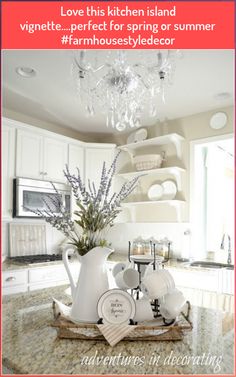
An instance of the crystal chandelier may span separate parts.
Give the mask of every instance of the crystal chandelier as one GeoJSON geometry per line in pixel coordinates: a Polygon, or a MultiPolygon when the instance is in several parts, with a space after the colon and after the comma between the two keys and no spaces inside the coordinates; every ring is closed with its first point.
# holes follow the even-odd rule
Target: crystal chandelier
{"type": "Polygon", "coordinates": [[[159,95],[164,103],[165,101],[165,87],[171,84],[175,67],[175,59],[178,54],[178,50],[147,50],[143,51],[105,50],[79,50],[74,53],[72,69],[73,75],[75,79],[81,104],[85,107],[87,114],[91,116],[101,113],[106,114],[106,125],[120,131],[124,131],[128,127],[141,127],[141,117],[146,110],[150,117],[157,117],[157,98],[159,95]]]}

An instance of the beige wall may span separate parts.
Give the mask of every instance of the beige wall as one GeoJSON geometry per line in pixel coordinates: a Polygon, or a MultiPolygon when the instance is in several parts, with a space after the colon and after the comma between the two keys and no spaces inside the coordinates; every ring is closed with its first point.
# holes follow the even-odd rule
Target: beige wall
{"type": "MultiPolygon", "coordinates": [[[[196,114],[190,116],[164,122],[158,122],[157,124],[150,127],[146,127],[143,125],[148,131],[148,138],[158,136],[169,133],[176,132],[185,137],[189,141],[223,134],[232,133],[234,129],[234,107],[232,106],[230,107],[224,107],[214,110],[202,113],[196,114]],[[228,121],[226,126],[220,130],[214,130],[210,128],[209,124],[211,116],[218,111],[222,111],[226,113],[228,117],[228,121]]],[[[123,134],[114,135],[115,142],[119,145],[126,144],[127,137],[132,132],[128,132],[123,134]]]]}
{"type": "Polygon", "coordinates": [[[53,132],[69,137],[79,140],[87,142],[109,142],[113,143],[114,141],[113,135],[109,134],[87,133],[80,132],[65,126],[66,127],[53,123],[45,122],[22,113],[19,113],[9,109],[3,108],[2,111],[2,115],[7,118],[11,119],[31,125],[53,132]]]}
{"type": "MultiPolygon", "coordinates": [[[[169,121],[166,126],[166,131],[170,133],[172,132],[176,132],[185,137],[187,141],[210,137],[230,133],[232,133],[234,129],[234,107],[228,107],[220,109],[203,113],[196,114],[191,116],[169,121]],[[218,111],[222,111],[226,113],[228,117],[228,121],[226,126],[220,130],[213,130],[209,125],[210,119],[212,115],[218,111]]],[[[160,134],[160,126],[157,125],[149,128],[149,138],[160,134]]]]}

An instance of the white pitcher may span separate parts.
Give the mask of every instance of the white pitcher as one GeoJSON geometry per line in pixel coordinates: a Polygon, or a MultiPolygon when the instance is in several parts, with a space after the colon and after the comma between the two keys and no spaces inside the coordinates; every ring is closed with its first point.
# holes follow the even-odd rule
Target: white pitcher
{"type": "Polygon", "coordinates": [[[63,261],[70,281],[72,297],[71,320],[75,322],[84,322],[95,323],[98,321],[97,304],[100,297],[103,293],[109,289],[106,265],[105,263],[107,258],[113,251],[112,249],[105,247],[95,247],[83,256],[79,256],[79,260],[81,264],[77,285],[75,285],[70,268],[70,263],[68,259],[68,255],[71,251],[71,249],[63,250],[63,261]]]}

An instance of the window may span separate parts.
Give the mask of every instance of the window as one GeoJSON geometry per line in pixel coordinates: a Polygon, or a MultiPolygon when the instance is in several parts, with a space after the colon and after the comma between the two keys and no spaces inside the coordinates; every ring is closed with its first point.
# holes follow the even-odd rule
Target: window
{"type": "Polygon", "coordinates": [[[227,263],[227,253],[223,253],[220,249],[223,234],[226,233],[230,235],[233,245],[234,225],[234,145],[233,138],[225,136],[220,139],[215,137],[213,141],[201,141],[193,142],[192,149],[192,174],[191,221],[193,228],[193,240],[192,244],[193,252],[191,256],[197,259],[201,259],[206,258],[209,251],[213,251],[216,257],[219,256],[227,263]]]}

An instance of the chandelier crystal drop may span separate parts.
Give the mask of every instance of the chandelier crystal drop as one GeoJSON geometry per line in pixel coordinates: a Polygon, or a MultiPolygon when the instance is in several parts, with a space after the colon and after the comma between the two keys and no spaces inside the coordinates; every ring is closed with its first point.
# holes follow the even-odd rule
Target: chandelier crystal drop
{"type": "Polygon", "coordinates": [[[177,50],[155,50],[135,51],[113,50],[78,50],[74,52],[72,68],[72,72],[77,85],[80,102],[89,116],[93,116],[103,113],[106,117],[106,125],[118,131],[123,131],[129,128],[137,128],[141,126],[141,118],[145,110],[148,111],[148,117],[157,118],[157,98],[159,95],[165,104],[165,87],[172,84],[176,58],[180,52],[177,50]]]}

